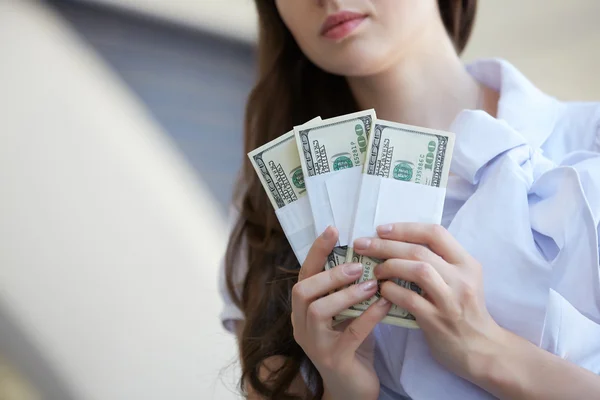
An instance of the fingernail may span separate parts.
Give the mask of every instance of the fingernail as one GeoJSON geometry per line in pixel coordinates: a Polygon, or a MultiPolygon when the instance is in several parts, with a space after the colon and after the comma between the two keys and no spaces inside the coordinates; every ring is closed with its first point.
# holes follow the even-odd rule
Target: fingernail
{"type": "Polygon", "coordinates": [[[377,228],[377,232],[380,234],[387,234],[391,232],[393,228],[393,225],[389,224],[385,225],[382,225],[377,228]]]}
{"type": "Polygon", "coordinates": [[[377,287],[377,281],[375,280],[371,280],[364,282],[359,285],[362,290],[366,291],[370,291],[376,287],[377,287]]]}
{"type": "Polygon", "coordinates": [[[371,242],[371,240],[367,238],[361,238],[354,241],[354,248],[359,250],[363,250],[368,248],[370,246],[371,242]]]}
{"type": "Polygon", "coordinates": [[[358,263],[354,263],[356,264],[349,264],[344,266],[343,269],[344,273],[350,276],[354,276],[359,274],[363,272],[363,268],[362,264],[358,263]]]}
{"type": "Polygon", "coordinates": [[[377,302],[378,305],[382,307],[386,306],[391,303],[389,301],[389,300],[381,296],[377,302]]]}
{"type": "Polygon", "coordinates": [[[332,230],[331,226],[328,226],[322,234],[321,237],[325,240],[329,240],[332,236],[332,230]]]}

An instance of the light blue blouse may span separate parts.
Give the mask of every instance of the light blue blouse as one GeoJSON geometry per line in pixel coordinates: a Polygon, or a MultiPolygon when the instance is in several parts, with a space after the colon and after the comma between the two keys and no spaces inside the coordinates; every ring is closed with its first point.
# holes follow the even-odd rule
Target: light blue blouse
{"type": "MultiPolygon", "coordinates": [[[[563,103],[542,93],[511,65],[503,60],[482,60],[467,66],[469,71],[478,81],[500,92],[497,120],[482,111],[462,111],[451,127],[457,138],[451,169],[453,176],[449,183],[442,222],[465,248],[483,264],[486,301],[490,313],[499,324],[547,350],[596,373],[600,373],[600,274],[599,270],[600,178],[600,103],[563,103]]],[[[375,364],[382,386],[380,400],[402,399],[407,396],[413,399],[490,399],[494,397],[467,381],[450,373],[432,359],[421,331],[405,329],[381,324],[375,329],[375,364]]]]}

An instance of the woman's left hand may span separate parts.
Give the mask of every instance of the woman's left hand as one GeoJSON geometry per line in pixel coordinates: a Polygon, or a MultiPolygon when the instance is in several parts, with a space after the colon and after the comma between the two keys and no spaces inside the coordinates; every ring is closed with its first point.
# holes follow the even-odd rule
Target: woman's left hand
{"type": "Polygon", "coordinates": [[[472,380],[482,366],[482,361],[490,358],[499,348],[507,333],[493,319],[488,312],[485,303],[481,265],[469,254],[462,247],[446,229],[439,225],[412,223],[399,223],[378,227],[379,238],[362,238],[355,241],[354,250],[359,254],[386,260],[375,268],[375,276],[381,280],[397,278],[416,283],[426,292],[423,297],[390,281],[381,284],[381,293],[383,297],[414,315],[425,336],[433,356],[446,368],[465,379],[472,380]]]}

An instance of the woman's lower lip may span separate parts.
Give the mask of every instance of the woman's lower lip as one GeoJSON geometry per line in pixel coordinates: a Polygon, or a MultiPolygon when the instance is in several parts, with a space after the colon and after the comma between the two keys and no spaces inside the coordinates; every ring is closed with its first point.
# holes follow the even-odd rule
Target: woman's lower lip
{"type": "Polygon", "coordinates": [[[338,40],[343,38],[350,34],[353,30],[357,28],[367,17],[361,17],[359,18],[351,19],[330,29],[323,33],[323,36],[329,39],[338,40]]]}

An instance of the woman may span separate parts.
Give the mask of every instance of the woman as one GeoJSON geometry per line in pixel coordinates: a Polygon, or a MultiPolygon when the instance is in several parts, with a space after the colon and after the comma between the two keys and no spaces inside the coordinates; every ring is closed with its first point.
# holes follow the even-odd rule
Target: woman
{"type": "Polygon", "coordinates": [[[244,165],[234,227],[226,255],[223,322],[239,336],[243,386],[250,398],[378,399],[477,399],[498,397],[505,399],[569,399],[600,398],[600,305],[600,292],[598,235],[600,215],[600,112],[599,104],[562,103],[540,92],[506,61],[484,60],[463,67],[458,56],[467,43],[475,17],[476,0],[256,0],[260,19],[259,78],[247,105],[245,148],[248,152],[317,115],[325,118],[374,107],[379,118],[456,132],[457,138],[441,227],[402,223],[378,228],[379,238],[362,238],[353,243],[357,252],[386,259],[375,272],[378,279],[397,277],[418,283],[428,295],[423,298],[390,282],[381,285],[382,298],[360,317],[335,328],[331,317],[353,304],[372,296],[377,287],[369,283],[330,293],[357,279],[361,267],[350,265],[322,272],[325,259],[336,241],[337,230],[329,227],[315,242],[300,271],[261,186],[249,164],[244,165]],[[379,323],[392,302],[414,314],[421,330],[408,330],[379,323]]]}

